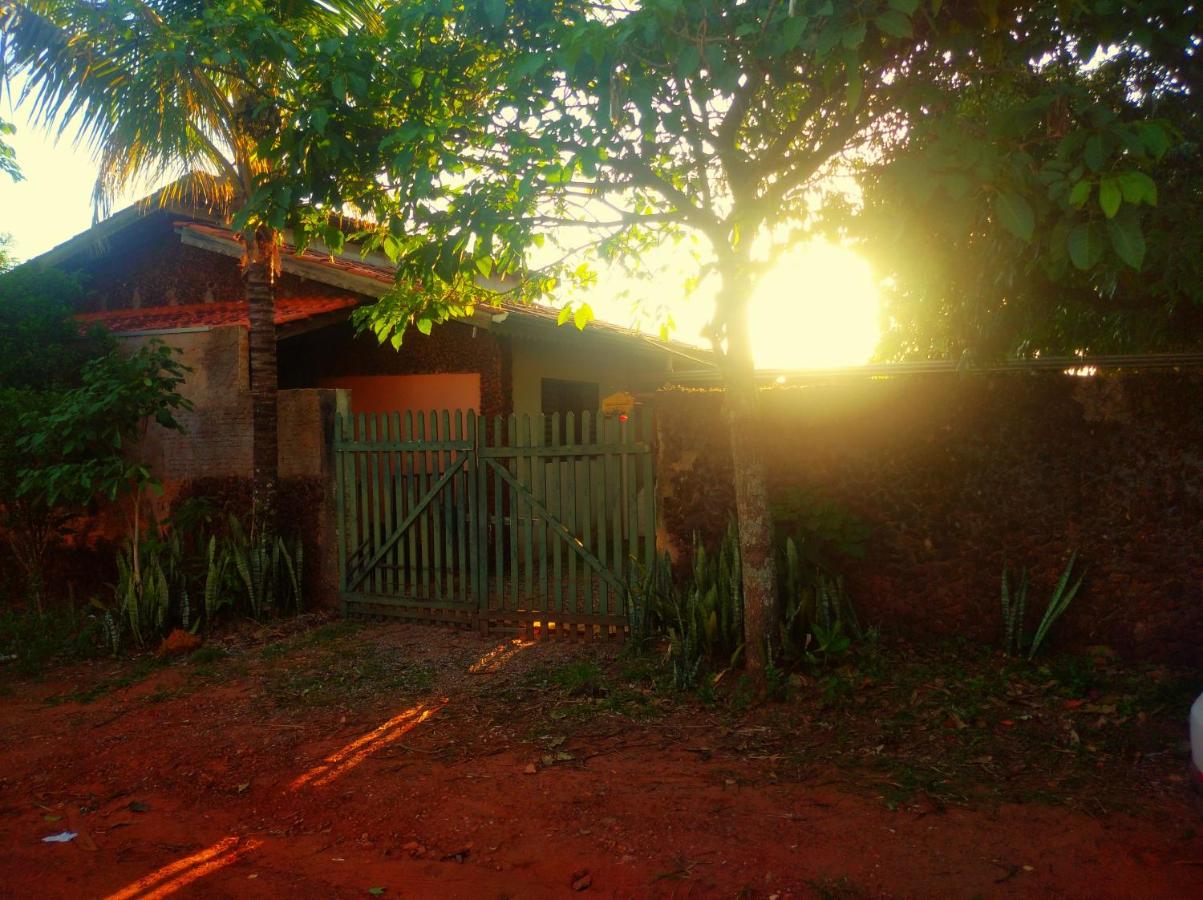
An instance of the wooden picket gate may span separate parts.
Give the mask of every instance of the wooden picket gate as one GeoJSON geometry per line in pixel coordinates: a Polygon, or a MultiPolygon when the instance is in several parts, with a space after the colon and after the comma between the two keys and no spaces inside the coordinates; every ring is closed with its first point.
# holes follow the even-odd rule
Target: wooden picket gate
{"type": "Polygon", "coordinates": [[[654,473],[650,413],[642,410],[627,421],[586,412],[578,416],[510,416],[489,421],[471,411],[347,415],[338,420],[335,438],[341,592],[347,614],[381,614],[467,624],[486,630],[565,635],[622,635],[627,627],[631,590],[655,557],[654,473]]]}

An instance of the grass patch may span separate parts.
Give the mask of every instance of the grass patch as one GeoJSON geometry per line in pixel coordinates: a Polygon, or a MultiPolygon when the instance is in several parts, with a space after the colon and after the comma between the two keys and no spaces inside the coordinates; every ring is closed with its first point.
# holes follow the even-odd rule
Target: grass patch
{"type": "Polygon", "coordinates": [[[58,705],[64,703],[88,704],[112,692],[130,687],[141,682],[160,669],[168,665],[168,661],[152,655],[144,655],[138,657],[117,674],[112,677],[98,681],[80,690],[67,694],[48,697],[45,702],[49,705],[58,705]]]}
{"type": "Polygon", "coordinates": [[[428,691],[435,675],[431,670],[402,659],[394,648],[367,642],[349,642],[348,637],[359,630],[351,631],[328,632],[321,637],[264,657],[267,662],[266,687],[268,694],[278,705],[286,707],[318,707],[358,703],[387,695],[410,696],[428,691]]]}
{"type": "MultiPolygon", "coordinates": [[[[782,677],[773,703],[765,703],[746,676],[731,671],[716,685],[706,678],[690,693],[677,693],[656,654],[624,653],[614,671],[603,673],[600,689],[615,711],[634,716],[644,711],[684,713],[703,704],[724,720],[732,735],[720,744],[733,753],[780,759],[775,775],[803,780],[837,770],[848,788],[876,796],[889,807],[963,805],[982,800],[1053,803],[1089,803],[1092,812],[1139,807],[1148,785],[1185,767],[1183,720],[1198,688],[1192,674],[1150,665],[1121,662],[1105,651],[1046,657],[1033,664],[966,641],[919,645],[880,640],[859,643],[833,665],[805,667],[782,677]],[[617,697],[624,687],[634,704],[625,706],[617,697]]],[[[567,692],[596,690],[596,672],[580,666],[542,673],[543,682],[567,692]]],[[[550,713],[557,718],[577,718],[604,708],[598,700],[582,709],[557,705],[550,713]]]]}
{"type": "Polygon", "coordinates": [[[963,804],[981,796],[1010,801],[1062,802],[1090,796],[1092,805],[1119,808],[1134,797],[1133,784],[1179,765],[1182,720],[1196,687],[1188,676],[1158,667],[1119,663],[1105,655],[1064,656],[1036,665],[969,644],[957,643],[941,647],[918,648],[904,645],[875,649],[871,658],[852,656],[839,669],[796,678],[780,715],[792,719],[795,744],[786,755],[799,761],[799,771],[812,772],[816,764],[844,769],[853,782],[874,790],[891,809],[914,803],[963,804]]]}
{"type": "Polygon", "coordinates": [[[217,645],[205,644],[200,647],[189,656],[188,660],[191,665],[198,667],[205,666],[228,658],[229,654],[225,649],[217,645]]]}
{"type": "MultiPolygon", "coordinates": [[[[532,690],[550,694],[558,700],[547,711],[546,718],[556,723],[581,722],[603,715],[618,715],[637,721],[660,715],[672,703],[659,697],[651,685],[650,671],[623,659],[607,670],[594,660],[578,659],[556,666],[537,666],[524,673],[519,690],[508,694],[518,703],[528,698],[532,690]]],[[[535,731],[548,727],[546,721],[533,725],[535,731]]]]}
{"type": "Polygon", "coordinates": [[[551,682],[563,688],[572,696],[590,695],[595,696],[607,692],[601,669],[595,662],[587,660],[577,660],[553,669],[550,674],[551,682]]]}
{"type": "Polygon", "coordinates": [[[18,611],[11,609],[0,611],[0,673],[11,672],[24,676],[40,675],[54,667],[95,658],[101,654],[101,627],[99,621],[88,612],[69,606],[49,607],[41,613],[31,610],[18,611]]]}

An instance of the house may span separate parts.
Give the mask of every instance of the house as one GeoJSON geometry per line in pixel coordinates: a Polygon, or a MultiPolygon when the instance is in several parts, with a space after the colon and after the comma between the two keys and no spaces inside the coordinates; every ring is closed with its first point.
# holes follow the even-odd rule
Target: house
{"type": "MultiPolygon", "coordinates": [[[[277,288],[276,313],[280,399],[280,464],[282,477],[313,473],[326,438],[308,419],[319,414],[319,398],[329,406],[331,391],[346,391],[338,400],[352,413],[470,409],[485,417],[598,410],[606,396],[653,387],[676,370],[709,365],[706,351],[596,321],[584,330],[558,325],[556,309],[502,303],[437,326],[428,337],[411,328],[399,350],[355,329],[350,314],[387,292],[394,274],[385,257],[351,251],[337,257],[312,249],[301,252],[285,245],[277,288]]],[[[152,438],[152,462],[167,484],[202,477],[246,476],[250,472],[251,446],[247,322],[240,265],[242,245],[220,217],[197,205],[161,205],[144,202],[121,211],[30,262],[80,273],[87,293],[77,317],[131,343],[155,337],[180,348],[192,371],[183,391],[194,404],[183,434],[159,433],[152,438]]]]}
{"type": "MultiPolygon", "coordinates": [[[[306,508],[297,526],[314,539],[321,595],[328,601],[369,591],[372,604],[401,571],[437,571],[450,582],[451,544],[470,537],[467,557],[460,545],[456,564],[479,574],[476,616],[485,623],[517,615],[547,619],[549,592],[503,604],[501,582],[517,585],[518,556],[527,555],[526,581],[531,582],[529,551],[537,546],[558,574],[561,550],[570,573],[579,561],[593,583],[616,583],[627,550],[640,546],[640,557],[654,558],[653,468],[646,424],[642,444],[617,420],[583,434],[580,412],[597,413],[607,398],[647,395],[677,371],[709,366],[709,353],[597,321],[583,330],[557,324],[557,310],[503,303],[436,326],[428,336],[412,328],[398,349],[356,329],[351,314],[388,292],[395,276],[386,258],[352,250],[342,255],[284,245],[276,288],[279,468],[282,501],[297,500],[306,508]],[[528,420],[532,443],[567,445],[524,452],[504,462],[509,474],[499,476],[497,460],[478,462],[495,479],[487,494],[498,504],[480,512],[469,534],[445,515],[439,536],[426,530],[428,514],[438,528],[439,514],[421,481],[428,471],[440,473],[444,503],[467,507],[472,465],[457,458],[453,474],[426,454],[381,447],[369,452],[389,461],[367,468],[336,441],[338,415],[470,410],[494,423],[509,416],[522,445],[528,420]],[[416,522],[418,548],[433,547],[434,568],[403,552],[387,530],[403,519],[416,522]],[[553,431],[550,422],[568,413],[576,414],[575,432],[553,431]],[[355,494],[360,514],[384,517],[370,535],[356,519],[355,494]],[[398,487],[392,501],[376,499],[381,476],[398,487]],[[562,508],[540,493],[546,484],[561,484],[562,508]],[[417,490],[416,499],[401,495],[398,478],[417,490]],[[370,556],[383,570],[355,569],[370,556]],[[502,534],[509,534],[510,552],[499,551],[502,534]]],[[[181,491],[211,495],[220,480],[248,479],[253,469],[248,324],[241,267],[242,245],[223,217],[200,204],[144,203],[125,209],[30,262],[79,273],[86,292],[75,316],[84,324],[102,326],[127,346],[157,338],[179,349],[190,372],[180,391],[193,405],[181,418],[183,433],[151,426],[139,451],[167,489],[157,503],[162,513],[181,491]]],[[[596,598],[564,603],[557,619],[614,626],[610,608],[596,598]]],[[[386,601],[462,611],[462,599],[395,585],[386,601]]],[[[499,438],[492,432],[478,439],[497,455],[499,438]]],[[[379,436],[373,425],[360,440],[379,436]]]]}

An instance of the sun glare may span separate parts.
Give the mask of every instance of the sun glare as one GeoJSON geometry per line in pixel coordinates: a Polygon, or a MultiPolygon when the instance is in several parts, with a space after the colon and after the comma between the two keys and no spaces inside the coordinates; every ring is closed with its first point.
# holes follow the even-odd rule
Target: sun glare
{"type": "Polygon", "coordinates": [[[826,242],[814,242],[782,258],[775,268],[764,277],[755,292],[750,308],[750,324],[757,368],[766,369],[802,369],[861,365],[871,358],[880,338],[879,295],[869,265],[852,251],[826,242]]]}

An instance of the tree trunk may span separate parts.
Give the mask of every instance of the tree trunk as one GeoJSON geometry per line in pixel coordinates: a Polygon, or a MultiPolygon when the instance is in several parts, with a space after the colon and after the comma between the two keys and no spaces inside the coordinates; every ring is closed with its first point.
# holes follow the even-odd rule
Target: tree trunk
{"type": "MultiPolygon", "coordinates": [[[[253,489],[256,520],[269,521],[273,512],[278,473],[277,395],[278,391],[277,351],[274,309],[274,288],[269,255],[265,255],[259,248],[253,248],[245,275],[245,288],[249,319],[249,360],[252,403],[252,455],[253,489]]],[[[258,241],[260,248],[266,243],[261,237],[258,241]]]]}
{"type": "Polygon", "coordinates": [[[726,407],[732,455],[734,488],[741,560],[744,607],[745,658],[749,674],[757,681],[762,681],[767,660],[773,657],[778,629],[778,602],[773,539],[773,527],[763,462],[759,445],[760,403],[755,381],[754,362],[746,312],[752,283],[738,276],[724,278],[724,286],[718,298],[718,313],[726,334],[726,407]]]}

